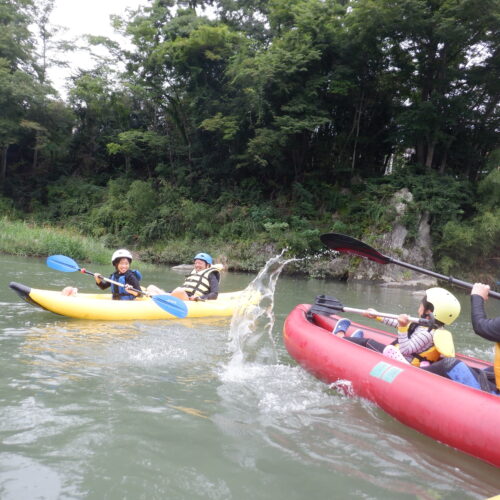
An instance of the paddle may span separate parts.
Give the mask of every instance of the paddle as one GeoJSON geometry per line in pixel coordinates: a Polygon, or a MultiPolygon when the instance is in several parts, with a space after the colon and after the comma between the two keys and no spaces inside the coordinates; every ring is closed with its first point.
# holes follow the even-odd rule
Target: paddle
{"type": "MultiPolygon", "coordinates": [[[[354,254],[368,259],[381,264],[394,264],[444,280],[452,284],[465,288],[472,289],[473,284],[448,276],[437,273],[408,263],[403,262],[388,256],[380,253],[376,250],[365,243],[347,235],[336,233],[327,233],[320,236],[321,241],[330,249],[342,252],[354,254]]],[[[489,296],[500,299],[500,293],[490,290],[489,296]]]]}
{"type": "MultiPolygon", "coordinates": [[[[150,297],[160,308],[173,315],[180,318],[186,318],[188,311],[187,306],[183,300],[168,294],[160,295],[152,295],[140,290],[131,287],[131,290],[150,297]]],[[[80,268],[74,260],[64,255],[52,255],[47,258],[46,264],[53,269],[64,272],[73,272],[78,271],[84,274],[95,276],[97,273],[90,272],[83,268],[80,268]]],[[[99,275],[102,280],[109,282],[122,287],[126,286],[121,283],[99,275]]]]}
{"type": "MultiPolygon", "coordinates": [[[[363,315],[367,313],[371,313],[377,316],[389,318],[397,320],[399,315],[395,314],[379,312],[377,311],[373,312],[366,309],[360,309],[344,306],[339,300],[334,297],[324,295],[320,295],[316,299],[311,311],[312,313],[321,312],[329,314],[333,311],[338,311],[354,313],[363,315]]],[[[412,317],[408,316],[410,322],[429,327],[435,327],[434,321],[430,319],[412,317]]]]}
{"type": "MultiPolygon", "coordinates": [[[[398,315],[394,314],[353,308],[344,306],[339,300],[334,297],[325,295],[317,296],[314,304],[311,309],[310,313],[329,314],[333,311],[337,311],[350,312],[365,315],[363,314],[370,313],[380,317],[398,319],[398,315]]],[[[454,357],[455,353],[454,342],[450,331],[439,328],[435,332],[433,338],[434,343],[440,354],[446,357],[454,357]]],[[[435,328],[439,325],[436,325],[433,318],[428,319],[412,317],[408,316],[410,323],[416,323],[428,327],[435,328]]]]}

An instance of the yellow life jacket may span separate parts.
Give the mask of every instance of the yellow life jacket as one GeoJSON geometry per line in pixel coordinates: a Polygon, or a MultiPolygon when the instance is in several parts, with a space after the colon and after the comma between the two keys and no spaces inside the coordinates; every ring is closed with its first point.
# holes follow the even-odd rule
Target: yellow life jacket
{"type": "Polygon", "coordinates": [[[494,369],[496,386],[500,391],[500,342],[497,342],[495,345],[494,369]]]}
{"type": "Polygon", "coordinates": [[[413,355],[413,359],[411,360],[411,364],[418,367],[423,360],[428,361],[431,363],[438,361],[442,357],[455,357],[455,351],[452,335],[448,330],[438,329],[433,333],[433,340],[434,344],[426,350],[420,353],[413,355]]]}
{"type": "Polygon", "coordinates": [[[220,275],[219,270],[215,267],[210,267],[198,272],[195,269],[187,276],[185,281],[182,286],[185,290],[188,295],[193,296],[201,296],[206,294],[210,292],[210,288],[209,277],[211,273],[217,273],[216,277],[219,279],[220,275]]]}
{"type": "Polygon", "coordinates": [[[426,350],[420,353],[413,355],[413,359],[411,360],[411,364],[415,366],[420,366],[421,361],[428,361],[431,363],[435,362],[439,360],[441,355],[435,345],[434,345],[426,350]]]}

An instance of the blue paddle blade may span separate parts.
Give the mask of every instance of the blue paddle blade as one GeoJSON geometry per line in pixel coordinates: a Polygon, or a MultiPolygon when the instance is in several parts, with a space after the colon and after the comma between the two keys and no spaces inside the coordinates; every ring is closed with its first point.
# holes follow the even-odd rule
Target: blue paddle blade
{"type": "Polygon", "coordinates": [[[52,255],[47,258],[46,262],[48,266],[56,270],[64,272],[72,272],[79,271],[80,269],[77,263],[72,259],[66,256],[62,255],[52,255]]]}
{"type": "Polygon", "coordinates": [[[179,318],[185,318],[188,313],[188,309],[186,303],[182,300],[178,298],[171,295],[154,295],[150,298],[160,307],[167,312],[179,318]]]}

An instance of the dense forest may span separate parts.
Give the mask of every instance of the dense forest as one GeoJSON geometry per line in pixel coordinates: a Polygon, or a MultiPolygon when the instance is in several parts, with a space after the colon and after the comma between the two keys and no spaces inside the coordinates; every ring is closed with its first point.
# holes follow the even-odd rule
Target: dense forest
{"type": "Polygon", "coordinates": [[[107,47],[109,56],[97,58],[93,70],[81,70],[71,76],[67,100],[59,97],[47,75],[49,68],[71,59],[74,42],[61,40],[58,27],[50,24],[53,0],[0,0],[0,213],[10,221],[25,220],[36,226],[64,227],[95,238],[109,247],[130,246],[145,259],[168,263],[190,258],[194,248],[226,256],[250,270],[258,264],[265,248],[287,248],[291,255],[311,255],[323,248],[317,235],[333,229],[369,241],[390,229],[395,214],[386,201],[403,186],[414,195],[404,218],[411,238],[420,213],[429,213],[436,268],[443,272],[488,270],[492,277],[498,265],[500,242],[500,29],[500,3],[496,0],[219,0],[199,1],[151,0],[147,6],[112,19],[114,28],[130,41],[125,47],[102,37],[88,35],[87,48],[107,47]]]}

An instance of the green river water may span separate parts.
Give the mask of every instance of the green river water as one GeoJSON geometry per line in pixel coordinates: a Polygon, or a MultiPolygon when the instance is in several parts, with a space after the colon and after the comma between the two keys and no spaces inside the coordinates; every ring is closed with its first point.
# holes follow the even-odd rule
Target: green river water
{"type": "MultiPolygon", "coordinates": [[[[265,294],[257,314],[239,315],[233,319],[114,322],[71,320],[24,303],[7,285],[11,280],[38,288],[59,289],[72,284],[87,292],[97,290],[91,277],[75,273],[59,273],[47,267],[43,260],[0,256],[1,273],[0,294],[0,499],[5,500],[42,499],[269,499],[278,500],[353,499],[483,499],[500,493],[500,474],[498,469],[434,441],[402,425],[366,400],[345,397],[301,369],[285,350],[281,336],[284,318],[297,303],[311,303],[320,292],[335,296],[346,306],[415,315],[419,299],[407,290],[386,289],[372,284],[349,284],[279,276],[284,262],[278,257],[259,275],[224,273],[222,291],[240,290],[251,283],[265,294]]],[[[492,360],[492,345],[471,333],[468,292],[454,289],[462,304],[462,315],[452,327],[458,351],[492,360]]],[[[183,275],[164,267],[143,273],[143,284],[154,283],[170,290],[182,281],[183,275]]],[[[490,300],[486,306],[490,316],[500,315],[500,301],[490,300]]],[[[110,270],[87,265],[88,269],[109,274],[110,270]]],[[[355,315],[346,315],[356,320],[370,321],[355,315]]]]}

